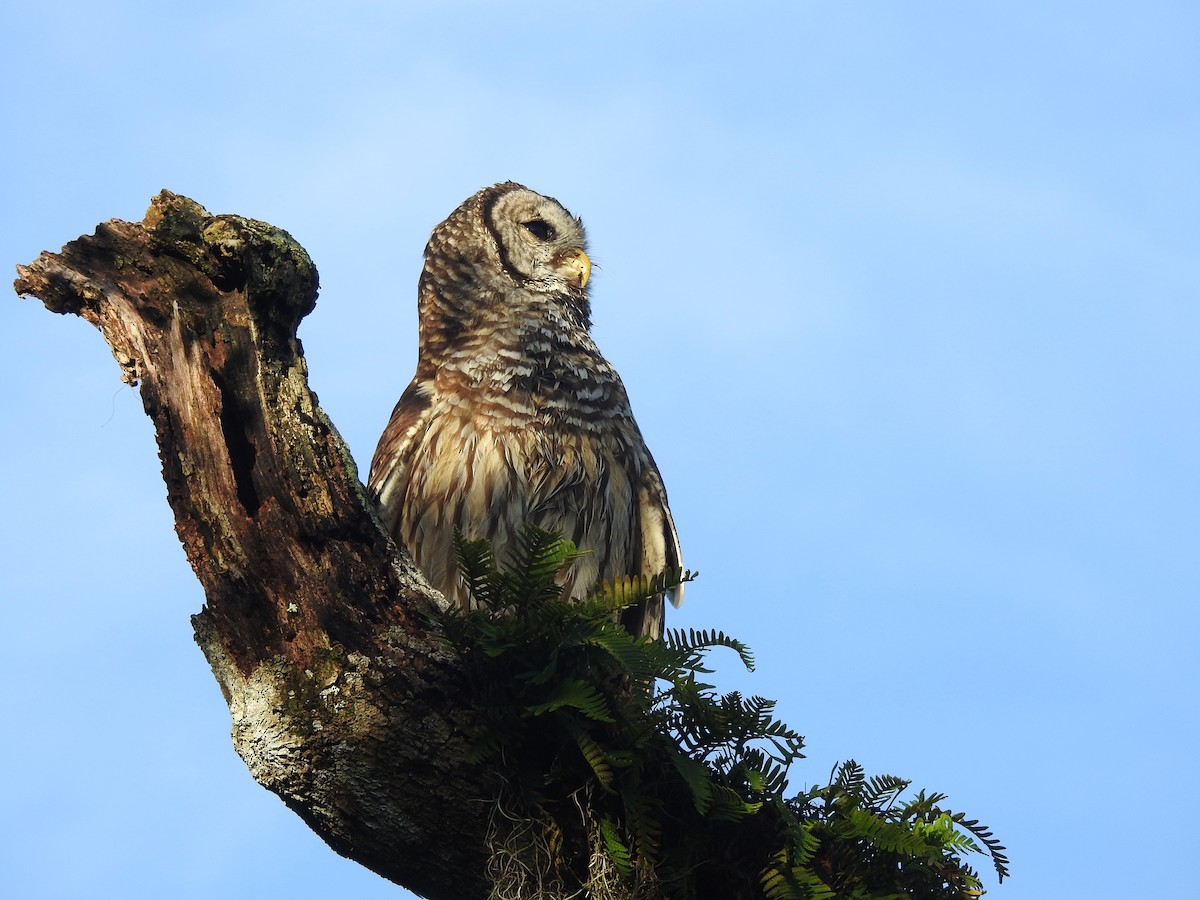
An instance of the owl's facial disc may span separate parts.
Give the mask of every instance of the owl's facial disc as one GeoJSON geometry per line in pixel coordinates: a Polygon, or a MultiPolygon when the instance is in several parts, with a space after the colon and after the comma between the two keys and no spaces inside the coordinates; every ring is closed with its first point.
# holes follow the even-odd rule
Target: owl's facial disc
{"type": "Polygon", "coordinates": [[[590,276],[591,264],[584,249],[585,241],[582,223],[554,200],[524,188],[516,187],[496,197],[484,213],[487,224],[495,239],[502,267],[515,280],[534,291],[556,293],[566,291],[571,293],[583,290],[590,276]]]}

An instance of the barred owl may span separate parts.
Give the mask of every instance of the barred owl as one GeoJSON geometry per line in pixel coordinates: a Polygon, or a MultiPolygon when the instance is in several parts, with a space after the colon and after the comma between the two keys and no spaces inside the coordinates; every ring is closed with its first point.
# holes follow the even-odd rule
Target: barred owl
{"type": "MultiPolygon", "coordinates": [[[[452,533],[490,540],[500,560],[523,523],[562,533],[586,552],[560,575],[567,596],[584,597],[600,582],[627,575],[651,575],[680,566],[680,550],[662,479],[633,417],[624,385],[591,337],[587,284],[591,270],[582,223],[555,200],[508,181],[477,192],[432,231],[418,288],[419,354],[415,377],[403,393],[378,444],[370,469],[369,488],[393,537],[408,549],[425,577],[453,603],[470,602],[456,567],[452,533]]],[[[661,635],[664,603],[661,597],[625,613],[623,622],[634,634],[661,635]]],[[[682,586],[669,598],[678,606],[682,586]]]]}

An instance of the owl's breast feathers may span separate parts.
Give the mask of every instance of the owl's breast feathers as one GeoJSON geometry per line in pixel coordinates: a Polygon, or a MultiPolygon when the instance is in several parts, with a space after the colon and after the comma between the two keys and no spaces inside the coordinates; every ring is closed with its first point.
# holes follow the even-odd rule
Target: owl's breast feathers
{"type": "MultiPolygon", "coordinates": [[[[638,574],[652,575],[681,566],[678,542],[661,477],[632,416],[625,390],[614,369],[592,347],[566,352],[552,342],[534,341],[532,354],[504,348],[454,354],[435,370],[422,366],[397,405],[375,453],[369,481],[387,525],[431,582],[453,603],[469,603],[457,574],[452,535],[457,527],[469,539],[488,538],[501,559],[512,536],[525,523],[560,532],[586,553],[564,575],[564,586],[572,596],[587,595],[600,581],[638,574]]],[[[661,634],[662,599],[629,612],[627,624],[635,633],[661,634]]],[[[677,604],[682,598],[682,587],[670,598],[677,604]]]]}

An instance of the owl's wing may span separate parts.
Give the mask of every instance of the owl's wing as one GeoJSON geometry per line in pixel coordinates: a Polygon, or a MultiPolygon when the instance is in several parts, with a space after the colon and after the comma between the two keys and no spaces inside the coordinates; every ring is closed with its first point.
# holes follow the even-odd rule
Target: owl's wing
{"type": "MultiPolygon", "coordinates": [[[[682,567],[680,545],[661,476],[651,457],[637,494],[637,511],[640,530],[641,572],[650,576],[659,574],[666,570],[676,570],[682,567]]],[[[627,611],[623,618],[627,627],[635,634],[661,637],[664,619],[663,596],[658,596],[635,608],[627,611]]],[[[678,607],[683,599],[683,584],[665,594],[674,606],[678,607]]]]}
{"type": "Polygon", "coordinates": [[[427,425],[431,401],[424,382],[414,379],[402,394],[379,441],[371,463],[368,481],[368,491],[377,504],[385,526],[394,536],[401,511],[401,505],[410,466],[411,449],[416,437],[427,425]]]}
{"type": "MultiPolygon", "coordinates": [[[[651,462],[639,494],[639,506],[642,534],[643,571],[653,576],[667,570],[673,571],[682,568],[682,557],[677,531],[668,503],[665,487],[656,466],[651,462]]],[[[667,597],[676,608],[683,602],[684,588],[682,584],[667,592],[667,597]]]]}

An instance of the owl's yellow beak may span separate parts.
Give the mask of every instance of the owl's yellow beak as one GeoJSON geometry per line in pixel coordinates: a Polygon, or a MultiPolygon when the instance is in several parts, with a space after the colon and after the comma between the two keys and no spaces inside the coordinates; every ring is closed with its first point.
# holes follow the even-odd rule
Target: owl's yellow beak
{"type": "Polygon", "coordinates": [[[590,259],[582,249],[576,249],[562,258],[562,268],[568,279],[572,277],[578,280],[580,289],[585,287],[590,277],[591,267],[590,259]]]}

